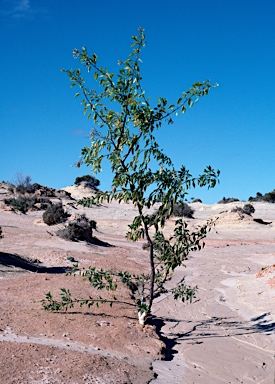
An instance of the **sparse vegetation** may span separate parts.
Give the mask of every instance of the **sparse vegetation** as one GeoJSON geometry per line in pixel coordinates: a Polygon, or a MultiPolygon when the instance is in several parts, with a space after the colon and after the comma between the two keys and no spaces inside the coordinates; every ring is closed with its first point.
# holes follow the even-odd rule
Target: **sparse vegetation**
{"type": "Polygon", "coordinates": [[[225,204],[233,202],[236,202],[240,200],[236,198],[227,198],[223,197],[223,199],[219,201],[218,200],[218,204],[225,204]]]}
{"type": "Polygon", "coordinates": [[[31,178],[29,175],[25,176],[24,177],[21,173],[17,173],[16,176],[14,183],[9,183],[9,191],[13,193],[16,193],[21,195],[25,195],[26,193],[30,194],[35,193],[35,191],[41,188],[41,187],[42,186],[37,183],[32,184],[31,182],[31,178]]]}
{"type": "Polygon", "coordinates": [[[53,225],[58,224],[63,222],[67,220],[68,215],[64,210],[64,209],[61,203],[56,203],[58,204],[54,204],[48,205],[48,206],[46,210],[43,214],[42,216],[43,220],[46,224],[50,226],[53,225]]]}
{"type": "Polygon", "coordinates": [[[83,241],[92,242],[93,240],[93,230],[96,229],[96,222],[93,220],[89,220],[84,214],[79,216],[76,220],[69,223],[64,228],[57,231],[57,235],[62,238],[67,240],[76,241],[83,241]]]}
{"type": "Polygon", "coordinates": [[[26,213],[30,210],[33,210],[46,209],[51,202],[47,199],[41,198],[36,198],[21,196],[17,198],[4,199],[4,203],[9,206],[10,206],[15,209],[13,210],[19,211],[25,214],[26,213]]]}
{"type": "Polygon", "coordinates": [[[2,232],[2,228],[0,226],[0,239],[3,238],[2,232]]]}

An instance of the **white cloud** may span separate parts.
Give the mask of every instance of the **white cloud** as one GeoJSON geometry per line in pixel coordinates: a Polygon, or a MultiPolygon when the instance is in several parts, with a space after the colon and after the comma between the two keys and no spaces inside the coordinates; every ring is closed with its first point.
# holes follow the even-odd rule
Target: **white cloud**
{"type": "Polygon", "coordinates": [[[17,4],[16,6],[15,4],[14,11],[17,12],[24,12],[30,10],[30,1],[28,0],[20,0],[17,4]]]}
{"type": "Polygon", "coordinates": [[[33,11],[31,7],[30,0],[14,0],[13,2],[6,2],[6,4],[8,3],[9,7],[5,10],[1,10],[1,14],[5,16],[10,17],[15,19],[26,18],[33,16],[33,11]]]}

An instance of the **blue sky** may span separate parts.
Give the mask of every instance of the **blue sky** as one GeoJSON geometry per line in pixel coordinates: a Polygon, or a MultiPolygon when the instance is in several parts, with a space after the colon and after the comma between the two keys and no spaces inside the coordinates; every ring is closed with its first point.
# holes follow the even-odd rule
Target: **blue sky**
{"type": "MultiPolygon", "coordinates": [[[[69,79],[60,69],[78,68],[78,62],[72,58],[72,50],[86,45],[90,53],[95,52],[99,57],[99,64],[112,70],[117,70],[117,59],[125,60],[130,52],[131,36],[136,34],[139,25],[145,29],[147,44],[142,54],[143,87],[153,103],[157,97],[165,97],[172,103],[195,82],[209,79],[220,86],[214,89],[183,116],[177,118],[174,125],[162,128],[159,134],[161,145],[178,166],[185,165],[193,175],[198,175],[207,164],[221,171],[220,184],[214,190],[198,189],[190,192],[190,197],[199,197],[206,203],[213,203],[225,197],[235,197],[245,200],[259,192],[265,193],[275,189],[275,95],[274,91],[275,79],[275,2],[271,0],[198,0],[194,1],[178,0],[106,0],[101,2],[92,0],[0,0],[0,25],[2,57],[1,61],[0,126],[0,180],[13,181],[17,172],[31,176],[34,182],[56,188],[73,185],[75,178],[90,172],[86,166],[78,169],[73,165],[80,159],[81,148],[89,143],[88,134],[94,123],[84,117],[80,99],[74,99],[75,89],[69,89],[69,79]]],[[[111,174],[106,167],[98,177],[104,190],[110,188],[111,174]]]]}

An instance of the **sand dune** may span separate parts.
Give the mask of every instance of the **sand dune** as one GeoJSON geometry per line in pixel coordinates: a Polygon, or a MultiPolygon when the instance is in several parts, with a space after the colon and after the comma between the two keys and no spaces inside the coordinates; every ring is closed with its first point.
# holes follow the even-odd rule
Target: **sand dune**
{"type": "MultiPolygon", "coordinates": [[[[73,257],[81,266],[120,267],[137,272],[148,266],[146,251],[142,251],[142,242],[130,243],[125,240],[125,233],[128,225],[136,214],[135,208],[130,204],[119,204],[115,202],[91,208],[73,207],[68,199],[64,202],[71,213],[84,213],[98,223],[96,237],[114,247],[103,247],[65,241],[53,234],[62,224],[51,227],[42,225],[42,211],[33,211],[24,215],[5,209],[3,202],[0,207],[0,225],[3,231],[4,238],[0,240],[0,339],[1,383],[147,383],[200,384],[241,383],[274,384],[275,266],[275,204],[254,203],[255,211],[252,217],[231,211],[234,207],[244,205],[240,202],[227,204],[208,205],[197,203],[191,204],[195,210],[194,219],[188,219],[189,226],[196,226],[211,217],[217,219],[215,229],[209,233],[204,250],[190,255],[186,268],[179,268],[172,279],[176,281],[185,276],[187,284],[200,286],[197,297],[192,305],[175,301],[170,297],[162,296],[155,300],[153,310],[156,324],[162,325],[161,332],[163,341],[157,336],[154,326],[147,325],[143,330],[137,323],[135,309],[122,304],[113,309],[106,307],[88,309],[74,309],[66,314],[47,313],[42,310],[40,301],[48,290],[58,293],[60,287],[68,286],[77,294],[91,294],[91,287],[75,278],[65,277],[63,271],[72,266],[69,259],[73,257]],[[161,360],[165,340],[170,361],[161,360]],[[153,371],[149,369],[153,361],[153,371]],[[153,380],[154,373],[159,376],[153,380]]],[[[75,199],[89,194],[75,187],[65,188],[75,199]]],[[[126,289],[118,293],[125,302],[130,300],[129,293],[126,289]]],[[[2,187],[0,197],[0,204],[8,192],[2,187]]],[[[169,232],[174,224],[172,219],[165,230],[169,232]]]]}

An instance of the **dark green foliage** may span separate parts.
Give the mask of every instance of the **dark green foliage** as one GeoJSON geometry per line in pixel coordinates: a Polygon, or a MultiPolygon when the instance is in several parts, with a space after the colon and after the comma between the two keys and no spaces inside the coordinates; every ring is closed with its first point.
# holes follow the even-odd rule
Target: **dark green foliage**
{"type": "Polygon", "coordinates": [[[249,199],[248,200],[252,202],[260,202],[262,201],[270,203],[275,203],[275,188],[274,190],[263,195],[259,192],[257,192],[256,197],[249,197],[249,199]]]}
{"type": "Polygon", "coordinates": [[[263,201],[271,203],[275,203],[275,190],[274,190],[271,192],[266,193],[263,197],[263,201]]]}
{"type": "Polygon", "coordinates": [[[218,201],[218,204],[225,204],[238,201],[240,200],[236,198],[226,198],[224,196],[222,200],[218,201]]]}
{"type": "Polygon", "coordinates": [[[81,215],[74,221],[67,224],[66,227],[57,231],[57,235],[62,238],[67,240],[76,241],[82,241],[93,242],[93,229],[96,229],[96,222],[93,220],[89,220],[85,215],[81,215]]]}
{"type": "Polygon", "coordinates": [[[186,203],[182,202],[179,203],[174,205],[173,211],[173,215],[177,217],[180,217],[193,218],[193,215],[195,211],[186,203]]]}
{"type": "Polygon", "coordinates": [[[79,185],[81,182],[85,182],[89,183],[92,187],[96,188],[100,185],[100,181],[93,176],[89,175],[83,175],[85,176],[77,177],[75,180],[75,185],[79,185]]]}
{"type": "Polygon", "coordinates": [[[64,209],[61,203],[56,203],[58,204],[53,204],[48,206],[42,217],[44,222],[48,225],[53,225],[58,224],[63,222],[67,220],[68,215],[64,210],[64,209]]]}
{"type": "Polygon", "coordinates": [[[7,205],[12,207],[17,211],[19,211],[25,214],[29,210],[33,210],[46,209],[49,204],[51,204],[51,203],[48,199],[38,198],[32,198],[23,196],[19,196],[21,197],[15,198],[5,199],[4,202],[7,205]]]}

